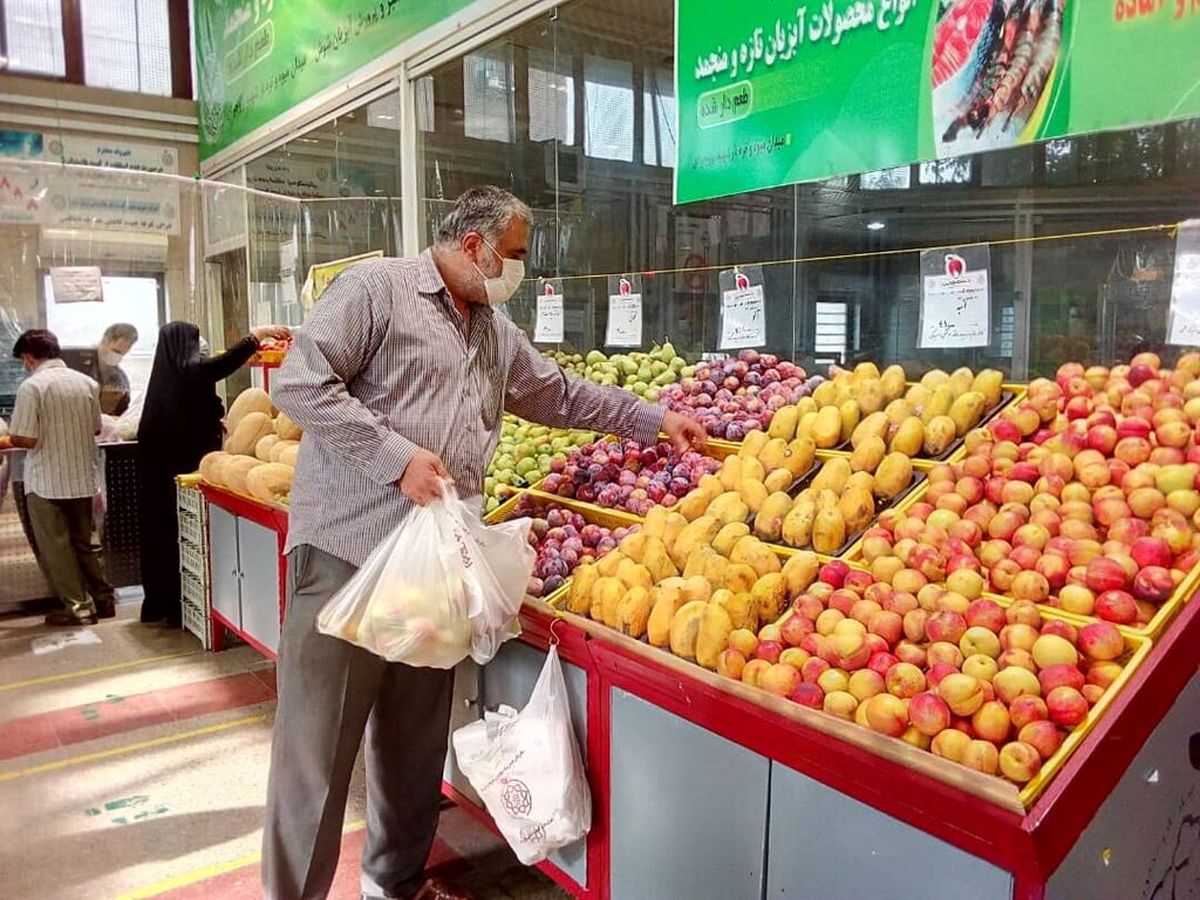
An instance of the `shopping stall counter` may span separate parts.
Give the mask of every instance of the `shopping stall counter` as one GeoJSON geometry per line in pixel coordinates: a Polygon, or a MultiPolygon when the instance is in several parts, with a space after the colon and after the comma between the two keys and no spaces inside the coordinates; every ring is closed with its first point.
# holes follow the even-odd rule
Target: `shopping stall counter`
{"type": "MultiPolygon", "coordinates": [[[[454,728],[503,703],[520,708],[529,697],[551,640],[559,644],[575,724],[592,784],[595,824],[588,838],[553,855],[539,868],[579,898],[814,896],[829,900],[895,893],[898,879],[920,898],[971,896],[974,900],[1170,896],[1171,879],[1190,877],[1181,865],[1197,848],[1200,813],[1200,674],[1200,603],[1187,604],[1098,723],[1027,811],[998,778],[994,797],[979,789],[979,776],[925,755],[925,765],[952,767],[964,784],[918,771],[904,753],[878,753],[806,723],[807,709],[783,715],[771,705],[785,703],[585,620],[559,614],[540,600],[523,607],[521,640],[509,642],[486,668],[464,662],[455,683],[454,728]]],[[[273,657],[283,610],[285,511],[205,486],[210,515],[214,629],[233,631],[273,657]]],[[[488,821],[451,755],[446,767],[444,793],[488,821]]]]}

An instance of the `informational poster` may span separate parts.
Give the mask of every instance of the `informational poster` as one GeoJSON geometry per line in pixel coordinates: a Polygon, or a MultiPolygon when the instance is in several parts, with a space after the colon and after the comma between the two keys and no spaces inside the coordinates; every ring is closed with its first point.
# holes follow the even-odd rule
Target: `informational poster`
{"type": "Polygon", "coordinates": [[[88,302],[100,302],[104,299],[101,267],[96,266],[76,266],[72,267],[51,267],[49,271],[54,299],[56,303],[88,302]]]}
{"type": "Polygon", "coordinates": [[[643,312],[639,278],[631,275],[610,278],[605,345],[613,347],[640,347],[642,342],[643,312]]]}
{"type": "Polygon", "coordinates": [[[1200,218],[1183,222],[1179,227],[1176,239],[1176,249],[1166,343],[1174,345],[1200,346],[1200,218]]]}
{"type": "Polygon", "coordinates": [[[100,137],[72,135],[46,135],[44,159],[71,165],[82,165],[143,172],[178,174],[177,150],[165,145],[109,140],[100,137]]]}
{"type": "Polygon", "coordinates": [[[312,293],[314,301],[318,300],[328,286],[338,274],[350,267],[367,260],[380,258],[384,255],[382,250],[376,250],[354,256],[315,265],[310,268],[310,276],[313,282],[312,293]]]}
{"type": "Polygon", "coordinates": [[[763,346],[767,343],[766,330],[765,295],[761,267],[756,266],[743,269],[732,269],[721,273],[719,278],[721,295],[721,323],[719,349],[724,350],[750,348],[763,346]]]}
{"type": "Polygon", "coordinates": [[[539,284],[536,299],[534,343],[561,343],[564,338],[563,296],[561,282],[547,279],[539,284]]]}
{"type": "Polygon", "coordinates": [[[679,123],[675,197],[681,203],[1085,133],[1156,124],[1200,116],[1200,52],[1200,2],[1185,0],[750,0],[733,4],[709,0],[676,0],[676,90],[679,123]]]}
{"type": "Polygon", "coordinates": [[[923,348],[951,348],[984,347],[990,344],[991,318],[990,251],[986,246],[927,251],[921,253],[921,303],[918,347],[923,348]]]}
{"type": "Polygon", "coordinates": [[[358,70],[416,34],[470,5],[471,0],[422,0],[408,3],[397,0],[287,0],[195,0],[193,29],[197,71],[201,159],[207,158],[358,70]]]}

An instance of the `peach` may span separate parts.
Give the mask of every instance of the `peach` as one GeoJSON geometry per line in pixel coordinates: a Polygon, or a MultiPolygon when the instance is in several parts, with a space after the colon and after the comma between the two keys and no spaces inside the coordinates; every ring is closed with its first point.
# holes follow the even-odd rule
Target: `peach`
{"type": "Polygon", "coordinates": [[[1134,624],[1138,619],[1138,606],[1132,595],[1123,590],[1110,590],[1102,593],[1096,598],[1094,612],[1095,616],[1110,622],[1129,625],[1134,624]]]}
{"type": "Polygon", "coordinates": [[[925,690],[926,686],[926,676],[917,666],[901,662],[891,667],[886,674],[885,683],[887,691],[898,698],[908,699],[925,690]]]}
{"type": "Polygon", "coordinates": [[[1059,592],[1059,607],[1066,612],[1088,616],[1093,614],[1096,603],[1096,597],[1093,591],[1084,585],[1068,584],[1062,587],[1059,592]]]}
{"type": "Polygon", "coordinates": [[[983,705],[984,699],[981,684],[976,678],[963,674],[957,673],[948,675],[939,682],[937,689],[938,693],[947,703],[952,713],[961,716],[970,716],[983,705]]]}
{"type": "Polygon", "coordinates": [[[998,634],[1006,624],[1005,610],[993,600],[984,598],[973,601],[969,606],[964,616],[968,628],[983,628],[998,634]]]}
{"type": "Polygon", "coordinates": [[[905,637],[909,640],[915,642],[923,642],[926,638],[926,626],[931,614],[926,609],[914,609],[905,614],[903,618],[903,626],[905,637]]]}
{"type": "Polygon", "coordinates": [[[1013,648],[1004,651],[997,661],[1001,671],[1011,667],[1023,668],[1031,672],[1036,672],[1037,666],[1028,650],[1013,648]]]}
{"type": "Polygon", "coordinates": [[[985,566],[990,567],[995,565],[1008,556],[1012,549],[1006,540],[992,539],[980,544],[978,551],[979,560],[985,566]]]}
{"type": "Polygon", "coordinates": [[[803,665],[812,657],[807,651],[798,647],[790,647],[782,652],[778,662],[793,666],[800,671],[803,667],[803,665]]]}
{"type": "Polygon", "coordinates": [[[1003,649],[998,635],[988,628],[981,626],[973,626],[966,629],[959,641],[959,647],[965,656],[980,654],[994,659],[998,658],[1003,649]]]}
{"type": "Polygon", "coordinates": [[[1019,649],[1031,652],[1034,645],[1040,636],[1038,630],[1029,624],[1016,623],[1004,627],[1000,633],[999,638],[1003,650],[1019,649]]]}
{"type": "Polygon", "coordinates": [[[865,639],[868,632],[864,624],[854,619],[847,618],[835,624],[833,632],[829,637],[832,638],[840,636],[853,636],[865,639]]]}
{"type": "Polygon", "coordinates": [[[1022,570],[1030,571],[1035,569],[1037,561],[1041,556],[1041,551],[1034,547],[1027,545],[1014,546],[1008,557],[1017,563],[1022,570]]]}
{"type": "Polygon", "coordinates": [[[935,642],[946,642],[956,644],[967,630],[967,625],[964,616],[956,612],[945,610],[937,612],[930,616],[925,626],[925,631],[929,640],[935,642]]]}
{"type": "Polygon", "coordinates": [[[1073,645],[1077,644],[1078,636],[1078,629],[1074,625],[1062,620],[1051,620],[1046,622],[1041,630],[1042,635],[1056,635],[1063,638],[1073,645]]]}
{"type": "Polygon", "coordinates": [[[936,689],[941,680],[950,674],[958,673],[960,670],[954,666],[944,662],[931,665],[926,673],[926,678],[927,686],[932,689],[936,689]]]}
{"type": "Polygon", "coordinates": [[[1004,559],[989,568],[989,580],[991,588],[998,593],[1007,594],[1011,588],[1017,575],[1023,571],[1019,563],[1011,559],[1004,559]]]}
{"type": "Polygon", "coordinates": [[[815,624],[816,632],[824,636],[832,635],[836,625],[845,619],[844,614],[836,609],[824,609],[817,618],[815,624]]]}
{"type": "Polygon", "coordinates": [[[961,731],[953,728],[947,728],[934,736],[930,747],[931,752],[935,755],[956,762],[961,762],[971,741],[970,737],[961,731]]]}
{"type": "Polygon", "coordinates": [[[928,579],[921,572],[911,568],[903,568],[896,572],[891,581],[892,586],[897,590],[907,592],[915,595],[928,583],[928,579]]]}
{"type": "Polygon", "coordinates": [[[990,682],[999,671],[999,667],[995,658],[982,654],[973,654],[965,659],[962,666],[962,672],[976,678],[981,681],[990,682]]]}
{"type": "MultiPolygon", "coordinates": [[[[1156,488],[1147,487],[1134,489],[1127,497],[1128,509],[1136,516],[1143,519],[1150,519],[1154,513],[1166,506],[1166,496],[1156,488]]],[[[1106,521],[1100,516],[1098,510],[1098,518],[1104,525],[1110,525],[1117,520],[1106,521]]]]}
{"type": "Polygon", "coordinates": [[[1134,579],[1132,593],[1137,599],[1157,604],[1164,602],[1171,596],[1175,588],[1175,583],[1169,569],[1159,566],[1148,566],[1138,571],[1134,579]]]}
{"type": "Polygon", "coordinates": [[[894,737],[902,735],[908,726],[908,713],[904,703],[901,699],[890,694],[880,693],[866,701],[866,718],[868,727],[877,732],[894,737]]]}
{"type": "Polygon", "coordinates": [[[1068,559],[1063,556],[1053,553],[1047,553],[1039,558],[1035,566],[1035,572],[1043,577],[1047,584],[1048,592],[1061,589],[1066,583],[1071,566],[1068,559]]]}
{"type": "Polygon", "coordinates": [[[747,661],[745,655],[736,649],[727,648],[718,655],[717,664],[717,671],[719,675],[736,680],[741,680],[747,661]]]}
{"type": "Polygon", "coordinates": [[[774,663],[759,677],[758,686],[767,692],[785,697],[789,695],[802,680],[800,671],[785,663],[774,663]]]}
{"type": "Polygon", "coordinates": [[[963,663],[965,658],[958,646],[948,642],[935,642],[926,646],[926,655],[927,665],[932,666],[939,664],[946,664],[958,669],[963,663]]]}
{"type": "Polygon", "coordinates": [[[858,725],[864,728],[869,728],[869,724],[866,717],[867,707],[867,703],[859,703],[854,713],[854,722],[858,725]]]}
{"type": "Polygon", "coordinates": [[[1030,651],[1039,669],[1058,664],[1064,664],[1074,666],[1078,665],[1079,657],[1076,648],[1067,640],[1059,635],[1049,634],[1042,634],[1035,642],[1030,651]]]}
{"type": "Polygon", "coordinates": [[[1044,700],[1040,697],[1029,695],[1023,695],[1016,698],[1009,706],[1009,713],[1012,721],[1013,727],[1019,730],[1030,722],[1048,719],[1048,711],[1044,700]]]}
{"type": "Polygon", "coordinates": [[[1008,624],[1024,624],[1035,628],[1040,627],[1042,620],[1040,611],[1035,603],[1029,600],[1016,600],[1009,605],[1005,612],[1005,618],[1008,624]]]}
{"type": "Polygon", "coordinates": [[[880,610],[871,615],[867,622],[868,630],[881,637],[889,644],[896,644],[904,635],[903,620],[902,616],[895,612],[880,610]]]}
{"type": "Polygon", "coordinates": [[[837,691],[847,692],[849,689],[849,675],[844,669],[838,668],[830,668],[821,673],[818,677],[817,682],[818,686],[827,694],[837,691]]]}
{"type": "Polygon", "coordinates": [[[1090,684],[1085,684],[1081,692],[1090,707],[1098,703],[1105,693],[1105,689],[1098,685],[1090,684]]]}
{"type": "MultiPolygon", "coordinates": [[[[872,655],[866,667],[883,677],[888,669],[897,662],[900,661],[897,656],[889,652],[879,652],[872,655]]],[[[921,654],[920,660],[924,661],[924,651],[917,647],[921,654]]],[[[910,643],[907,645],[915,647],[917,646],[910,643]]],[[[901,645],[897,645],[898,651],[901,645]]],[[[907,642],[901,642],[902,645],[907,642]]]]}
{"type": "Polygon", "coordinates": [[[778,640],[760,640],[755,650],[755,657],[773,664],[778,662],[783,650],[787,648],[778,640]]]}
{"type": "Polygon", "coordinates": [[[903,561],[895,556],[885,556],[874,560],[871,564],[871,575],[879,581],[892,585],[897,574],[905,568],[903,561]]]}
{"type": "Polygon", "coordinates": [[[1098,661],[1104,661],[1115,660],[1124,653],[1124,641],[1120,633],[1114,625],[1109,622],[1096,622],[1084,626],[1079,633],[1078,646],[1088,658],[1098,661]]]}
{"type": "Polygon", "coordinates": [[[1011,718],[1007,707],[999,701],[990,701],[982,704],[971,717],[972,725],[978,737],[999,744],[1006,740],[1011,730],[1011,718]]]}
{"type": "Polygon", "coordinates": [[[966,612],[970,605],[970,601],[962,595],[952,591],[944,591],[939,597],[937,601],[937,611],[944,612],[952,612],[964,617],[966,612]]]}
{"type": "Polygon", "coordinates": [[[819,710],[824,707],[824,694],[820,687],[814,683],[801,681],[789,695],[789,699],[799,705],[819,710]]]}
{"type": "Polygon", "coordinates": [[[922,750],[927,750],[930,748],[931,740],[930,736],[924,734],[914,727],[910,725],[900,737],[900,739],[922,750]]]}
{"type": "Polygon", "coordinates": [[[1087,563],[1087,586],[1098,595],[1106,591],[1123,589],[1127,582],[1127,574],[1123,566],[1118,561],[1101,556],[1096,556],[1087,563]]]}
{"type": "Polygon", "coordinates": [[[992,684],[998,699],[1005,703],[1011,705],[1019,698],[1025,696],[1040,697],[1041,689],[1037,675],[1025,668],[1018,666],[1011,666],[998,672],[992,679],[992,684]]]}
{"type": "Polygon", "coordinates": [[[818,617],[824,610],[824,605],[820,599],[810,593],[804,593],[797,596],[792,602],[792,607],[795,613],[813,622],[815,622],[818,617]]]}
{"type": "Polygon", "coordinates": [[[1088,668],[1086,675],[1086,682],[1107,689],[1120,675],[1123,670],[1119,663],[1106,661],[1095,663],[1088,668]]]}
{"type": "Polygon", "coordinates": [[[804,681],[816,684],[822,673],[833,667],[825,660],[814,656],[807,661],[802,667],[801,674],[804,681]]]}
{"type": "Polygon", "coordinates": [[[839,612],[845,617],[849,617],[851,609],[860,599],[857,593],[851,590],[838,588],[833,591],[828,600],[826,605],[831,609],[839,612]]]}
{"type": "Polygon", "coordinates": [[[1069,686],[1081,691],[1086,681],[1083,674],[1076,666],[1061,664],[1054,664],[1041,669],[1038,673],[1038,679],[1043,696],[1048,696],[1053,689],[1060,686],[1069,686]]]}
{"type": "Polygon", "coordinates": [[[752,686],[758,686],[761,676],[771,667],[772,663],[761,659],[751,659],[745,665],[743,669],[741,679],[743,682],[752,686]]]}
{"type": "Polygon", "coordinates": [[[1166,495],[1167,506],[1190,518],[1200,509],[1200,494],[1195,490],[1175,490],[1166,495]]]}
{"type": "Polygon", "coordinates": [[[1043,602],[1049,596],[1050,586],[1046,577],[1037,571],[1022,571],[1015,576],[1011,586],[1011,592],[1014,597],[1035,602],[1043,602]]]}
{"type": "Polygon", "coordinates": [[[828,639],[818,634],[814,632],[805,637],[801,643],[800,648],[806,652],[812,657],[823,657],[828,639]]]}
{"type": "Polygon", "coordinates": [[[925,735],[933,737],[948,728],[951,720],[950,709],[944,700],[934,692],[926,691],[918,694],[911,698],[908,709],[908,715],[912,726],[925,735]]]}
{"type": "Polygon", "coordinates": [[[762,626],[759,631],[758,636],[759,641],[781,642],[782,639],[781,628],[778,624],[773,623],[762,626]]]}
{"type": "Polygon", "coordinates": [[[1018,740],[1033,747],[1043,759],[1048,759],[1053,756],[1064,740],[1064,736],[1053,722],[1048,720],[1039,720],[1028,723],[1018,731],[1018,740]]]}
{"type": "Polygon", "coordinates": [[[753,656],[758,643],[758,639],[753,632],[746,629],[736,629],[730,633],[728,641],[728,646],[739,651],[748,659],[753,656]]]}
{"type": "Polygon", "coordinates": [[[885,653],[889,652],[889,644],[882,637],[869,633],[864,636],[864,642],[868,648],[872,657],[880,653],[885,653]]]}
{"type": "Polygon", "coordinates": [[[1042,762],[1041,757],[1037,749],[1029,744],[1018,740],[1007,744],[1000,750],[998,761],[1000,773],[1009,780],[1019,784],[1023,784],[1031,780],[1040,770],[1042,762]]]}
{"type": "Polygon", "coordinates": [[[840,691],[826,694],[823,700],[823,708],[825,712],[852,722],[860,701],[855,696],[847,692],[840,691]]]}
{"type": "Polygon", "coordinates": [[[798,647],[807,635],[814,632],[814,622],[803,615],[793,614],[784,619],[780,625],[781,641],[790,647],[798,647]]]}
{"type": "Polygon", "coordinates": [[[999,755],[996,746],[989,741],[976,739],[971,741],[967,746],[960,761],[964,765],[990,775],[996,774],[999,764],[999,755]]]}
{"type": "Polygon", "coordinates": [[[849,676],[847,691],[860,702],[882,692],[886,689],[883,676],[872,669],[868,668],[856,671],[849,676]]]}
{"type": "Polygon", "coordinates": [[[1045,697],[1050,720],[1061,727],[1072,728],[1083,722],[1087,715],[1089,707],[1088,701],[1079,690],[1065,685],[1057,687],[1045,697]]]}

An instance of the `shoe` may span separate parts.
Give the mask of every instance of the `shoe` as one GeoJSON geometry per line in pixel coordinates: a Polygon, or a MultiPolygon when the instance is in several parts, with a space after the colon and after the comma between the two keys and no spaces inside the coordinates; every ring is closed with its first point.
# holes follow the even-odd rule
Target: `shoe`
{"type": "Polygon", "coordinates": [[[430,878],[414,896],[414,900],[474,900],[473,895],[438,878],[430,878]]]}
{"type": "Polygon", "coordinates": [[[116,607],[113,599],[108,601],[98,602],[96,604],[97,611],[96,615],[98,619],[108,619],[116,617],[116,607]]]}
{"type": "Polygon", "coordinates": [[[48,626],[59,627],[74,627],[96,625],[98,620],[96,614],[89,614],[79,617],[65,610],[58,610],[47,614],[43,622],[48,626]]]}

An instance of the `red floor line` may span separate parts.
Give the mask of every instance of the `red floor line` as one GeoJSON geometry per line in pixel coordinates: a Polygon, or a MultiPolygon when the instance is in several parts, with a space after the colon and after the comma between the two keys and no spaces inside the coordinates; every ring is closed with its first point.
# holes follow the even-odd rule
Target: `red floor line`
{"type": "Polygon", "coordinates": [[[89,703],[13,719],[0,723],[0,760],[6,760],[160,724],[183,721],[195,717],[270,701],[275,698],[274,688],[260,669],[123,697],[109,694],[89,703]]]}

